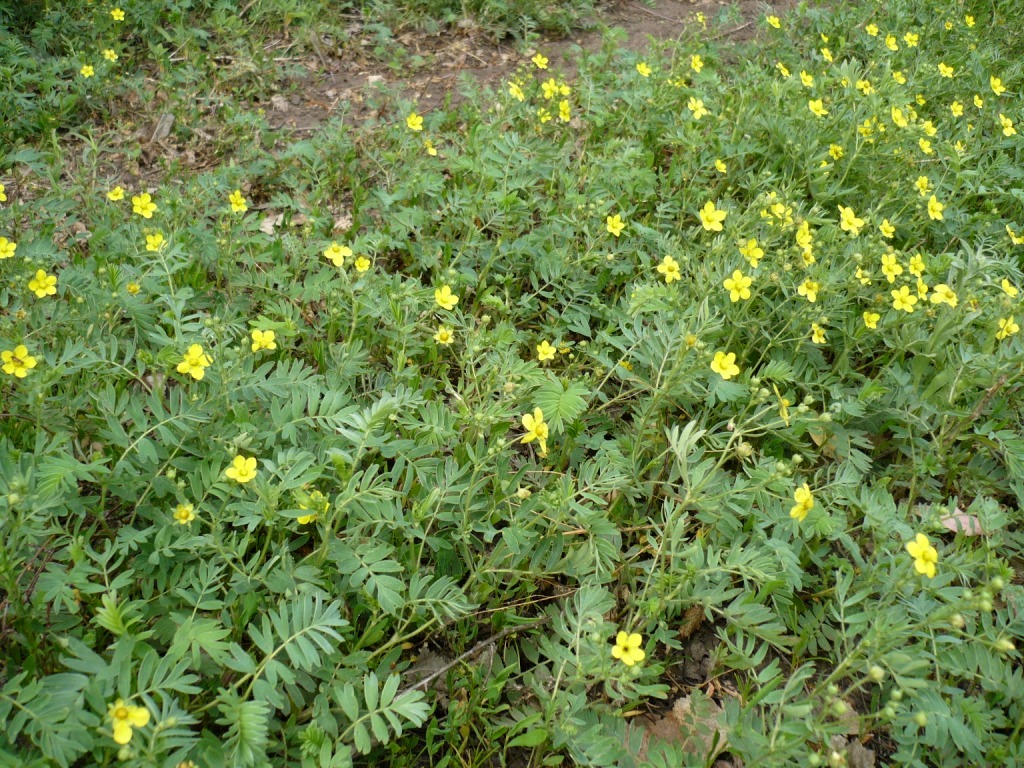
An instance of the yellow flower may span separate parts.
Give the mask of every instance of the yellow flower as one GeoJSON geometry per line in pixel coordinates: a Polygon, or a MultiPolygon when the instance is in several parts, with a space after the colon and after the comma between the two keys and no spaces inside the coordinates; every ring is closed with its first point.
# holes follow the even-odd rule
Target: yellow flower
{"type": "Polygon", "coordinates": [[[938,65],[938,70],[941,76],[947,78],[952,78],[954,75],[954,68],[945,64],[941,62],[938,65]]]}
{"type": "Polygon", "coordinates": [[[930,141],[922,137],[919,140],[919,146],[923,153],[927,155],[933,154],[934,150],[932,149],[930,141]]]}
{"type": "Polygon", "coordinates": [[[17,247],[17,243],[10,241],[5,237],[0,237],[0,260],[11,258],[14,256],[17,247]]]}
{"type": "Polygon", "coordinates": [[[140,284],[136,282],[132,281],[126,285],[126,289],[130,295],[136,295],[140,292],[141,288],[140,284]]]}
{"type": "Polygon", "coordinates": [[[102,54],[105,60],[109,62],[116,62],[118,58],[118,54],[112,49],[103,49],[102,54]]]}
{"type": "Polygon", "coordinates": [[[310,512],[310,514],[298,516],[295,521],[302,526],[310,523],[317,519],[320,514],[326,514],[330,508],[330,503],[323,493],[317,490],[313,490],[308,497],[308,501],[300,501],[297,508],[310,512]]]}
{"type": "Polygon", "coordinates": [[[257,474],[257,460],[253,457],[245,457],[241,455],[236,455],[232,461],[232,464],[223,472],[228,479],[234,480],[240,484],[244,484],[249,482],[255,478],[257,474]]]}
{"type": "Polygon", "coordinates": [[[800,79],[803,85],[808,88],[813,87],[814,83],[814,79],[812,75],[803,70],[799,74],[800,79]]]}
{"type": "Polygon", "coordinates": [[[531,60],[537,68],[543,70],[548,68],[549,59],[539,52],[533,56],[531,60]]]}
{"type": "Polygon", "coordinates": [[[323,255],[337,267],[343,266],[345,258],[352,256],[353,253],[350,247],[340,245],[333,241],[323,252],[323,255]]]}
{"type": "Polygon", "coordinates": [[[990,76],[990,87],[994,94],[998,96],[1003,94],[1006,90],[1000,78],[994,76],[990,76]]]}
{"type": "MultiPolygon", "coordinates": [[[[1019,235],[1008,225],[1006,225],[1006,230],[1011,240],[1014,245],[1024,245],[1024,236],[1019,235]]],[[[3,238],[0,238],[0,258],[4,258],[3,253],[3,238]]]]}
{"type": "Polygon", "coordinates": [[[639,74],[644,77],[648,77],[652,74],[652,70],[650,66],[644,62],[640,62],[636,64],[636,69],[639,74]]]}
{"type": "Polygon", "coordinates": [[[919,36],[917,33],[909,32],[904,35],[904,39],[909,47],[916,47],[919,42],[919,36]]]}
{"type": "Polygon", "coordinates": [[[133,213],[137,214],[146,219],[151,219],[153,214],[157,209],[157,205],[152,200],[150,193],[143,193],[140,195],[132,197],[133,213]]]}
{"type": "Polygon", "coordinates": [[[868,311],[863,312],[863,321],[867,329],[872,329],[872,330],[877,328],[877,324],[880,319],[880,314],[868,311]]]}
{"type": "Polygon", "coordinates": [[[895,232],[895,228],[887,219],[883,219],[883,222],[880,224],[879,229],[883,237],[888,238],[892,238],[895,232]]]}
{"type": "Polygon", "coordinates": [[[450,345],[454,340],[454,330],[443,325],[438,325],[438,329],[433,338],[435,342],[441,345],[450,345]]]}
{"type": "Polygon", "coordinates": [[[730,300],[734,303],[742,299],[745,300],[751,298],[751,292],[749,288],[753,281],[750,276],[744,276],[740,270],[735,270],[731,277],[725,279],[723,285],[730,293],[730,300]]]}
{"type": "Polygon", "coordinates": [[[692,112],[693,120],[699,120],[710,112],[706,109],[702,100],[691,96],[688,101],[687,108],[692,112]]]}
{"type": "Polygon", "coordinates": [[[897,127],[904,128],[908,126],[908,121],[902,109],[893,105],[890,110],[891,119],[897,127]]]}
{"type": "Polygon", "coordinates": [[[700,73],[704,65],[703,58],[699,55],[696,54],[691,56],[691,67],[695,73],[700,73]]]}
{"type": "Polygon", "coordinates": [[[110,12],[110,15],[114,21],[122,21],[125,19],[125,15],[124,11],[119,8],[114,7],[110,12]]]}
{"type": "Polygon", "coordinates": [[[571,118],[570,107],[570,101],[566,99],[559,102],[559,119],[563,122],[569,122],[571,118]]]}
{"type": "Polygon", "coordinates": [[[979,94],[975,94],[973,98],[973,102],[978,109],[982,109],[984,105],[984,100],[979,94]]]}
{"type": "Polygon", "coordinates": [[[721,375],[723,380],[727,380],[739,374],[740,370],[736,363],[736,353],[717,351],[715,355],[710,367],[715,372],[721,375]]]}
{"type": "Polygon", "coordinates": [[[620,214],[606,216],[606,230],[615,237],[619,237],[626,226],[625,222],[621,218],[620,214]]]}
{"type": "Polygon", "coordinates": [[[909,271],[916,277],[921,277],[926,267],[924,260],[921,254],[915,254],[910,260],[908,266],[909,271]]]}
{"type": "Polygon", "coordinates": [[[666,255],[657,267],[657,271],[664,276],[665,282],[668,284],[675,280],[681,280],[681,274],[679,265],[673,257],[666,255]]]}
{"type": "Polygon", "coordinates": [[[727,165],[722,159],[716,158],[714,165],[717,171],[723,174],[727,173],[727,165]]]}
{"type": "Polygon", "coordinates": [[[854,236],[858,235],[865,223],[864,219],[858,218],[851,207],[846,207],[839,204],[838,208],[841,215],[840,224],[841,229],[848,232],[854,236]]]}
{"type": "Polygon", "coordinates": [[[7,201],[7,197],[5,193],[5,186],[2,184],[0,184],[0,202],[5,202],[7,201]]]}
{"type": "Polygon", "coordinates": [[[627,666],[632,667],[638,662],[643,660],[646,656],[645,652],[641,647],[643,642],[641,634],[635,633],[629,633],[622,631],[617,633],[616,642],[611,651],[613,658],[620,660],[627,666]]]}
{"type": "Polygon", "coordinates": [[[811,330],[811,339],[813,343],[822,344],[826,342],[826,334],[824,329],[817,323],[812,323],[811,330]]]}
{"type": "Polygon", "coordinates": [[[817,294],[820,290],[820,283],[806,278],[797,289],[799,295],[804,296],[812,303],[816,302],[817,294]]]}
{"type": "Polygon", "coordinates": [[[782,75],[783,77],[788,78],[791,74],[789,70],[782,61],[776,62],[776,67],[782,75]]]}
{"type": "Polygon", "coordinates": [[[542,409],[538,408],[534,408],[533,414],[524,414],[522,417],[522,424],[527,433],[519,439],[521,443],[528,443],[537,440],[541,448],[540,455],[542,458],[547,454],[546,441],[549,435],[549,429],[547,424],[544,420],[542,409]]]}
{"type": "Polygon", "coordinates": [[[896,255],[892,254],[885,254],[881,256],[882,271],[889,283],[893,283],[896,276],[903,273],[903,267],[898,263],[896,255]]]}
{"type": "Polygon", "coordinates": [[[371,266],[371,262],[368,258],[364,256],[360,256],[355,260],[354,265],[355,268],[358,273],[364,273],[368,271],[371,266]]]}
{"type": "Polygon", "coordinates": [[[80,70],[80,74],[85,78],[89,78],[95,75],[93,66],[89,65],[83,65],[80,70]]]}
{"type": "Polygon", "coordinates": [[[408,128],[414,132],[422,131],[423,127],[423,117],[419,115],[414,111],[406,117],[406,124],[408,128]]]}
{"type": "Polygon", "coordinates": [[[424,139],[424,148],[428,155],[433,156],[437,156],[437,150],[430,139],[424,139]]]}
{"type": "Polygon", "coordinates": [[[738,245],[740,253],[748,260],[752,268],[756,268],[760,260],[764,255],[763,249],[759,247],[756,239],[751,238],[744,243],[742,240],[738,245]]]}
{"type": "Polygon", "coordinates": [[[937,129],[931,120],[925,120],[921,125],[922,130],[930,137],[935,137],[937,133],[937,129]]]}
{"type": "Polygon", "coordinates": [[[556,347],[552,346],[546,339],[540,343],[542,344],[537,345],[536,350],[538,361],[542,363],[554,359],[556,352],[556,347]]]}
{"type": "Polygon", "coordinates": [[[146,235],[146,250],[150,252],[158,252],[164,244],[164,236],[159,232],[154,233],[156,234],[146,235]]]}
{"type": "Polygon", "coordinates": [[[141,728],[148,724],[151,715],[146,708],[131,705],[118,698],[108,709],[108,717],[113,721],[113,739],[117,744],[126,745],[132,740],[133,728],[141,728]]]}
{"type": "Polygon", "coordinates": [[[15,376],[17,378],[25,378],[30,370],[36,367],[37,363],[37,359],[29,354],[25,345],[17,345],[14,350],[5,350],[0,353],[0,362],[2,362],[2,371],[6,374],[15,376]]]}
{"type": "Polygon", "coordinates": [[[958,101],[954,100],[950,105],[951,114],[955,117],[962,117],[964,110],[963,104],[958,101]]]}
{"type": "Polygon", "coordinates": [[[703,228],[708,231],[723,231],[723,223],[727,215],[727,211],[718,210],[713,201],[708,201],[700,211],[699,215],[703,228]]]}
{"type": "Polygon", "coordinates": [[[825,117],[830,113],[824,108],[822,99],[818,99],[816,100],[808,100],[808,109],[815,115],[819,117],[825,117]]]}
{"type": "Polygon", "coordinates": [[[229,195],[229,202],[233,213],[245,213],[248,209],[247,202],[239,189],[237,189],[229,195]]]}
{"type": "Polygon", "coordinates": [[[274,350],[278,348],[275,340],[275,332],[271,330],[262,331],[264,330],[255,329],[251,331],[251,351],[256,352],[262,350],[274,350]]]}
{"type": "Polygon", "coordinates": [[[549,78],[548,80],[542,83],[542,89],[544,98],[549,100],[555,97],[559,92],[559,88],[558,84],[554,78],[549,78]]]}
{"type": "Polygon", "coordinates": [[[196,515],[194,511],[194,505],[190,503],[177,505],[173,513],[173,517],[176,522],[181,525],[187,525],[195,519],[196,515]]]}
{"type": "Polygon", "coordinates": [[[866,272],[859,267],[856,270],[855,278],[863,285],[867,285],[871,284],[872,280],[869,272],[866,272]]]}
{"type": "Polygon", "coordinates": [[[1003,340],[1020,331],[1019,325],[1015,321],[1013,315],[1007,318],[998,320],[999,330],[995,336],[997,340],[1003,340]]]}
{"type": "Polygon", "coordinates": [[[1017,132],[1011,119],[1006,117],[1001,112],[998,116],[1002,126],[1002,132],[1004,136],[1009,137],[1015,135],[1017,132]]]}
{"type": "Polygon", "coordinates": [[[899,47],[895,36],[890,34],[886,36],[885,40],[885,44],[888,49],[892,51],[898,51],[899,47]]]}
{"type": "Polygon", "coordinates": [[[1012,298],[1014,298],[1018,295],[1019,291],[1007,278],[1003,278],[1001,282],[1001,288],[1005,294],[1012,298]]]}
{"type": "Polygon", "coordinates": [[[439,289],[435,289],[434,293],[435,301],[440,308],[451,311],[456,306],[459,300],[459,296],[452,293],[451,287],[446,284],[439,289]]]}
{"type": "Polygon", "coordinates": [[[39,269],[32,280],[28,284],[29,290],[33,291],[37,298],[44,298],[47,296],[56,294],[56,287],[57,277],[53,275],[48,275],[44,270],[39,269]]]}
{"type": "Polygon", "coordinates": [[[935,577],[938,557],[937,551],[930,543],[926,535],[918,533],[913,541],[906,544],[906,549],[913,559],[916,572],[923,574],[930,578],[935,577]]]}
{"type": "Polygon", "coordinates": [[[525,100],[525,95],[519,83],[514,81],[510,81],[509,86],[509,94],[516,99],[521,102],[525,100]]]}
{"type": "Polygon", "coordinates": [[[916,285],[918,296],[921,300],[927,299],[928,295],[928,286],[921,277],[918,277],[916,285]]]}
{"type": "Polygon", "coordinates": [[[865,28],[865,32],[870,36],[874,37],[879,34],[879,28],[873,23],[869,23],[865,28]]]}
{"type": "Polygon", "coordinates": [[[820,51],[823,58],[826,62],[831,63],[833,62],[833,57],[831,51],[827,48],[822,47],[820,51]]]}
{"type": "Polygon", "coordinates": [[[837,144],[830,144],[829,149],[829,154],[833,159],[837,161],[841,159],[844,155],[844,151],[843,147],[837,144]]]}
{"type": "Polygon", "coordinates": [[[788,515],[799,522],[803,522],[809,511],[813,508],[815,504],[812,491],[806,482],[795,490],[794,497],[795,503],[788,515]]]}
{"type": "Polygon", "coordinates": [[[771,26],[776,29],[781,29],[781,24],[780,19],[774,15],[768,15],[766,18],[767,23],[771,26]]]}
{"type": "Polygon", "coordinates": [[[943,283],[935,286],[931,295],[930,300],[933,304],[945,303],[954,309],[957,305],[958,301],[956,294],[948,285],[943,283]]]}
{"type": "Polygon", "coordinates": [[[201,345],[197,344],[193,344],[188,349],[176,369],[180,373],[190,375],[196,380],[202,380],[205,375],[205,368],[212,364],[212,358],[205,353],[201,345]]]}
{"type": "Polygon", "coordinates": [[[544,108],[539,108],[537,111],[537,115],[540,122],[542,124],[549,122],[552,118],[551,112],[544,108]]]}
{"type": "Polygon", "coordinates": [[[933,220],[941,220],[944,218],[943,213],[945,206],[937,200],[936,196],[932,195],[928,203],[927,209],[929,218],[933,220]]]}
{"type": "Polygon", "coordinates": [[[120,186],[115,186],[112,190],[108,191],[107,196],[109,200],[114,202],[119,201],[123,199],[125,194],[123,188],[120,186]]]}
{"type": "Polygon", "coordinates": [[[927,177],[922,175],[917,178],[915,185],[922,197],[928,195],[931,190],[930,181],[927,177]]]}
{"type": "Polygon", "coordinates": [[[902,286],[899,290],[892,290],[891,295],[893,299],[893,308],[896,310],[903,310],[909,313],[914,312],[914,305],[918,302],[918,297],[910,293],[910,289],[906,286],[902,286]]]}
{"type": "Polygon", "coordinates": [[[975,20],[973,16],[968,14],[969,15],[965,15],[965,24],[969,27],[975,27],[975,20]]]}

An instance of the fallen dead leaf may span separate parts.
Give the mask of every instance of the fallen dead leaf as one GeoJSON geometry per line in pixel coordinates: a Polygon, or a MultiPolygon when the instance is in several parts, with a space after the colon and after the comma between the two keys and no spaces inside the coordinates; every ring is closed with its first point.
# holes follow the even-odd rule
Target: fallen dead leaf
{"type": "Polygon", "coordinates": [[[643,727],[644,733],[639,752],[636,756],[638,762],[645,760],[651,739],[668,742],[680,747],[684,752],[699,756],[706,762],[727,749],[728,743],[724,711],[721,707],[697,689],[689,695],[678,698],[669,713],[657,719],[639,718],[628,727],[643,727]]]}
{"type": "Polygon", "coordinates": [[[283,214],[278,214],[274,215],[267,215],[261,223],[259,227],[260,231],[268,235],[274,235],[275,233],[276,227],[280,226],[283,221],[283,214]]]}

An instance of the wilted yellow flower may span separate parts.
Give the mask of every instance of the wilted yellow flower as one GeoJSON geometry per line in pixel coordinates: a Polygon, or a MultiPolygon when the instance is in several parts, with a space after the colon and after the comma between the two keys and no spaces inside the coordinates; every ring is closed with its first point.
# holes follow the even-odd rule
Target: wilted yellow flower
{"type": "Polygon", "coordinates": [[[898,51],[899,47],[895,36],[890,34],[886,36],[885,40],[885,44],[888,49],[892,51],[898,51]]]}
{"type": "Polygon", "coordinates": [[[510,95],[521,102],[525,100],[525,95],[519,83],[515,81],[510,81],[508,90],[510,95]]]}
{"type": "Polygon", "coordinates": [[[723,174],[727,173],[727,165],[722,159],[716,158],[714,165],[717,171],[723,174]]]}
{"type": "Polygon", "coordinates": [[[915,185],[922,197],[927,196],[931,190],[930,180],[926,176],[920,175],[915,182],[915,185]]]}
{"type": "Polygon", "coordinates": [[[809,88],[814,86],[814,79],[812,75],[803,70],[799,74],[801,82],[804,86],[809,88]]]}

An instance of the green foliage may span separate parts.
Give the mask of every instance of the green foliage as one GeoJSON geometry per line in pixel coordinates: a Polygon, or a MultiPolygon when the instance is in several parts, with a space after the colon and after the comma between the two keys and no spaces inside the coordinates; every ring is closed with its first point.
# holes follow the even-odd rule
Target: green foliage
{"type": "MultiPolygon", "coordinates": [[[[576,79],[525,59],[496,92],[476,91],[452,111],[382,97],[379,120],[353,127],[345,117],[298,141],[245,110],[224,117],[236,134],[230,162],[200,173],[177,169],[149,186],[109,160],[116,146],[139,152],[122,125],[88,129],[79,121],[105,114],[124,95],[110,71],[82,80],[82,41],[118,41],[120,56],[167,87],[208,87],[227,46],[259,63],[231,92],[259,93],[271,76],[264,38],[285,15],[298,40],[341,23],[325,6],[278,0],[249,7],[170,1],[133,5],[119,27],[106,7],[53,3],[3,17],[15,32],[0,41],[0,83],[17,96],[0,117],[13,147],[0,164],[0,626],[0,760],[17,765],[322,765],[705,764],[713,758],[687,739],[648,739],[635,712],[669,706],[684,686],[698,721],[719,707],[696,687],[714,678],[728,750],[750,765],[838,764],[852,720],[900,765],[1017,764],[1022,758],[1024,594],[1013,568],[1023,554],[1022,243],[1020,40],[1008,30],[1009,1],[973,8],[973,22],[932,0],[801,8],[762,28],[755,48],[719,46],[717,22],[694,19],[681,40],[636,56],[611,31],[602,50],[581,54],[576,79]],[[85,151],[71,159],[50,129],[73,125],[85,151]],[[705,680],[694,674],[698,647],[710,654],[705,680]]],[[[540,23],[541,6],[401,6],[404,22],[473,12],[497,31],[540,23]]]]}

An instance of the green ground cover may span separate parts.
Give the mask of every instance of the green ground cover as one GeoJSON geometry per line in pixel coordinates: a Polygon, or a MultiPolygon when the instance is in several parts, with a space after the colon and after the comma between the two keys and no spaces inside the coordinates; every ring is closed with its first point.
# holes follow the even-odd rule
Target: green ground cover
{"type": "MultiPolygon", "coordinates": [[[[631,53],[612,30],[571,76],[530,50],[498,90],[476,89],[457,108],[428,110],[397,93],[360,126],[341,116],[308,137],[272,132],[262,112],[243,108],[274,64],[261,42],[287,21],[301,50],[360,9],[304,3],[167,3],[37,3],[7,16],[0,58],[3,154],[0,166],[0,752],[6,765],[710,765],[722,749],[748,766],[845,765],[858,739],[900,766],[1024,764],[1024,590],[1016,573],[1024,544],[1023,322],[1022,46],[1015,3],[875,2],[796,9],[758,19],[758,40],[740,47],[715,40],[721,19],[696,16],[680,41],[631,53]],[[231,160],[202,173],[172,162],[156,182],[112,162],[119,102],[147,96],[147,83],[215,82],[226,105],[217,136],[231,160]],[[710,741],[651,736],[638,713],[662,711],[684,695],[710,741]],[[695,631],[714,640],[705,679],[680,682],[695,631]],[[227,52],[248,56],[254,70],[225,84],[215,64],[227,52]]],[[[526,17],[483,2],[476,13],[498,34],[552,25],[539,11],[526,17]]],[[[366,19],[444,23],[459,9],[392,4],[366,19]]],[[[590,9],[570,2],[555,9],[566,24],[590,9]]]]}

